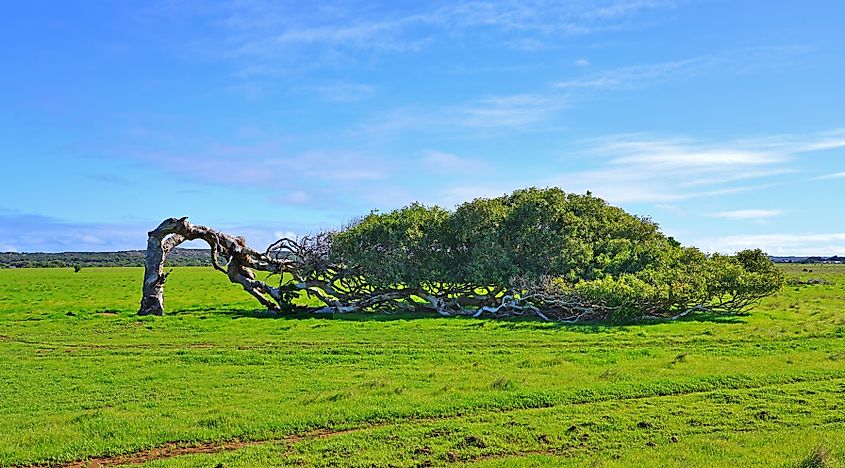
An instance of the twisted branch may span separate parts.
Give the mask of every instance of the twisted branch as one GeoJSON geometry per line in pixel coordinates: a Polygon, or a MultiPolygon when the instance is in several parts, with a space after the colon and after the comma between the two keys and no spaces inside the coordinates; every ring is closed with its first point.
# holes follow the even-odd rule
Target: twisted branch
{"type": "MultiPolygon", "coordinates": [[[[428,310],[444,316],[494,317],[533,316],[543,320],[568,323],[607,319],[620,309],[580,296],[551,277],[532,278],[518,277],[510,280],[511,288],[493,285],[455,284],[438,281],[423,281],[418,284],[372,285],[353,267],[341,264],[332,258],[332,237],[330,233],[322,233],[297,239],[283,238],[272,243],[263,253],[250,248],[243,237],[234,237],[208,227],[189,223],[186,218],[168,218],[149,233],[143,292],[139,315],[162,315],[164,310],[163,298],[164,284],[169,273],[164,273],[164,262],[171,251],[185,241],[200,239],[208,243],[214,268],[226,274],[231,282],[239,284],[270,311],[293,308],[292,301],[302,293],[319,300],[326,306],[309,309],[316,313],[342,313],[381,310],[428,310]],[[280,276],[277,287],[256,278],[255,270],[280,276]]],[[[698,304],[674,316],[659,315],[657,305],[645,318],[667,318],[673,320],[705,308],[705,304],[698,304]]],[[[737,299],[726,298],[718,305],[725,306],[736,305],[737,299]]]]}

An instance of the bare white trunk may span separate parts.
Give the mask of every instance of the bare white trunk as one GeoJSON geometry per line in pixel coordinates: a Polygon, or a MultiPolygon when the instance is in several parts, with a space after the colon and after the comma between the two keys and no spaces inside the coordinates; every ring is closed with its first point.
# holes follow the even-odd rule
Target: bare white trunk
{"type": "Polygon", "coordinates": [[[162,315],[164,310],[164,302],[163,298],[164,286],[167,276],[164,272],[164,262],[169,251],[177,245],[173,242],[168,243],[169,250],[165,251],[163,241],[166,236],[173,234],[179,220],[175,218],[170,218],[162,222],[155,230],[148,232],[148,237],[142,299],[138,315],[162,315]]]}
{"type": "Polygon", "coordinates": [[[184,218],[168,218],[155,229],[148,233],[148,237],[142,301],[137,315],[162,315],[164,311],[164,285],[168,274],[164,272],[164,263],[170,251],[186,240],[203,239],[211,248],[212,261],[215,268],[226,273],[231,281],[240,285],[269,309],[277,310],[283,300],[280,290],[254,278],[253,268],[280,274],[291,269],[291,263],[285,259],[273,258],[249,248],[242,237],[233,237],[210,228],[192,224],[184,218]],[[225,266],[220,264],[220,255],[227,258],[228,262],[225,266]]]}

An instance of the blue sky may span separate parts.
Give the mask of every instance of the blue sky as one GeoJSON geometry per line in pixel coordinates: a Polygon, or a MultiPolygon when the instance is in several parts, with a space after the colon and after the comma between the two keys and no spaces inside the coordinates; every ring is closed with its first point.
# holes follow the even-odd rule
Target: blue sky
{"type": "Polygon", "coordinates": [[[144,248],[146,232],[166,217],[189,215],[191,220],[243,235],[260,248],[279,236],[333,228],[372,209],[389,210],[416,200],[448,207],[478,196],[493,196],[526,186],[559,186],[574,193],[588,190],[636,214],[650,217],[685,244],[723,253],[758,245],[774,255],[845,254],[845,91],[845,3],[838,1],[707,1],[683,0],[359,2],[178,1],[136,1],[6,2],[0,22],[0,154],[4,167],[0,196],[0,251],[118,250],[144,248]]]}

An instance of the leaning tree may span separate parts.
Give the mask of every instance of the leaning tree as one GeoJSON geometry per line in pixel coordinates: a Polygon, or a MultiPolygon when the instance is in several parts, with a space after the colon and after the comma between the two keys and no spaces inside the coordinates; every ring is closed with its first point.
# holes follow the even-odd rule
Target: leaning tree
{"type": "Polygon", "coordinates": [[[308,310],[338,312],[408,310],[428,310],[446,316],[459,315],[505,317],[528,315],[543,319],[571,322],[586,320],[674,319],[701,310],[734,314],[782,287],[783,275],[761,250],[747,250],[733,256],[707,255],[662,234],[651,219],[635,216],[590,195],[566,194],[562,190],[530,188],[497,198],[480,198],[460,205],[453,211],[415,204],[386,213],[373,212],[343,229],[295,239],[281,238],[262,252],[249,248],[244,239],[191,223],[185,218],[168,218],[149,234],[140,315],[162,315],[165,274],[164,262],[169,252],[184,241],[201,239],[210,245],[212,265],[242,287],[270,311],[293,309],[293,299],[307,294],[323,305],[308,310]],[[256,279],[255,270],[270,273],[266,280],[256,279]]]}

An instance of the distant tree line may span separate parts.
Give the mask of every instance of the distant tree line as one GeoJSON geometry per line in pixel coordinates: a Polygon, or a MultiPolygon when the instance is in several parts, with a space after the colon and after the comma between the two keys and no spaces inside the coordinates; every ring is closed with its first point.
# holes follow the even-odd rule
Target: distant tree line
{"type": "MultiPolygon", "coordinates": [[[[139,250],[129,251],[101,252],[32,253],[0,252],[0,268],[31,268],[72,267],[79,266],[84,268],[91,267],[143,267],[145,263],[145,251],[139,250]]],[[[167,261],[166,266],[211,266],[211,261],[210,249],[174,249],[167,261]]]]}
{"type": "Polygon", "coordinates": [[[769,258],[776,263],[787,263],[810,264],[841,264],[845,263],[845,257],[835,255],[830,257],[818,256],[805,257],[787,256],[775,256],[769,258]]]}
{"type": "Polygon", "coordinates": [[[144,295],[140,313],[161,314],[163,285],[166,277],[160,264],[171,249],[185,240],[204,239],[212,248],[212,264],[270,309],[289,309],[302,291],[324,302],[323,311],[338,312],[404,310],[430,310],[445,316],[460,315],[503,317],[534,316],[547,320],[565,321],[676,318],[698,311],[735,313],[782,288],[783,274],[761,250],[746,250],[733,255],[706,254],[662,234],[656,223],[647,218],[634,216],[590,194],[568,194],[559,189],[530,188],[495,198],[481,198],[459,205],[455,211],[415,204],[386,213],[373,212],[340,230],[297,239],[280,239],[262,253],[249,248],[242,239],[171,217],[150,233],[144,295]],[[253,269],[280,274],[278,287],[256,279],[253,269]]]}

